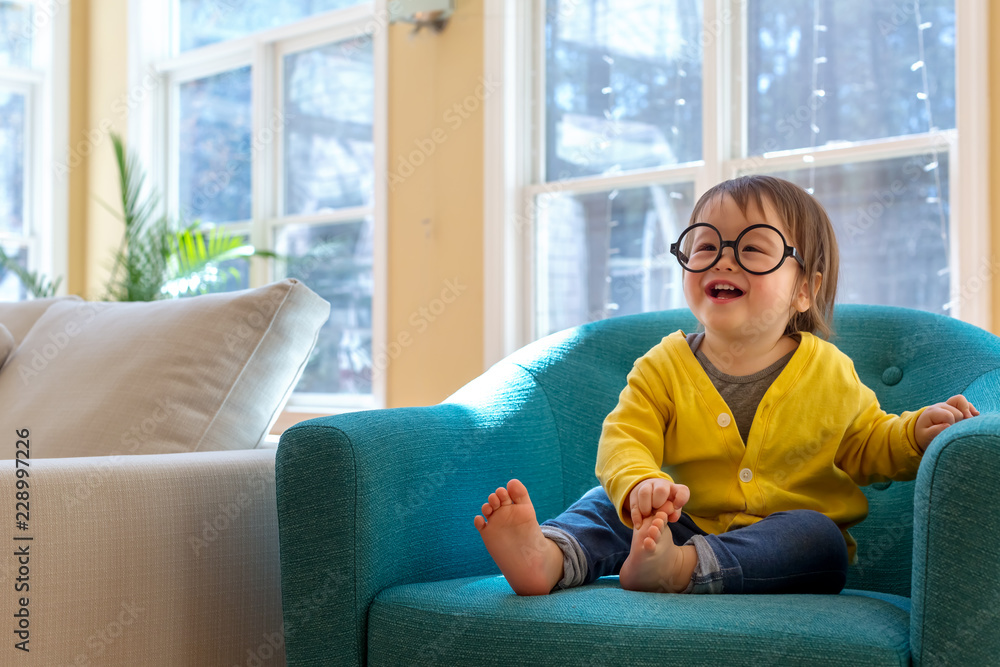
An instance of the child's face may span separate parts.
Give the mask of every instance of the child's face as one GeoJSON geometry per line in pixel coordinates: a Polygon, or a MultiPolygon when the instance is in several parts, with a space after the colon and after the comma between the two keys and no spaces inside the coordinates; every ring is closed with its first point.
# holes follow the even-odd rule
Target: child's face
{"type": "MultiPolygon", "coordinates": [[[[760,340],[779,340],[794,311],[805,312],[810,304],[805,276],[797,262],[789,258],[774,272],[766,275],[755,275],[743,270],[735,260],[732,249],[726,248],[718,262],[710,270],[700,273],[684,272],[684,292],[689,307],[706,329],[706,335],[754,343],[760,340]],[[719,285],[730,285],[737,290],[719,289],[719,285]]],[[[786,226],[766,198],[762,211],[751,201],[745,215],[730,195],[723,195],[705,206],[697,222],[707,222],[720,230],[724,241],[733,241],[748,226],[760,223],[770,224],[780,231],[789,245],[796,245],[786,226]]]]}

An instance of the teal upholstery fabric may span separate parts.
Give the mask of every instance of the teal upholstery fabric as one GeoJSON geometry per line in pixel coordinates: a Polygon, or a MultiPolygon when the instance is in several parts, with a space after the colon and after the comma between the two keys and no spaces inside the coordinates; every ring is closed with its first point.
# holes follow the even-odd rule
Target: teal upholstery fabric
{"type": "Polygon", "coordinates": [[[995,628],[1000,586],[995,568],[1000,552],[996,467],[1000,449],[1000,339],[956,320],[910,310],[871,306],[838,306],[834,342],[855,361],[860,378],[876,391],[885,410],[900,413],[965,392],[985,416],[950,428],[931,445],[916,481],[869,487],[870,517],[851,531],[859,541],[858,563],[850,569],[848,586],[857,591],[823,599],[802,596],[682,597],[623,592],[614,580],[542,598],[519,599],[509,591],[471,523],[488,493],[514,476],[526,482],[541,520],[556,515],[595,483],[594,460],[602,420],[613,406],[635,359],[676,329],[697,330],[690,312],[681,310],[614,318],[558,333],[532,344],[499,363],[440,405],[349,414],[312,420],[293,427],[281,437],[276,463],[286,653],[289,665],[486,664],[517,661],[500,646],[529,646],[536,664],[644,664],[643,646],[655,646],[659,660],[667,655],[698,664],[848,664],[990,664],[1000,647],[981,636],[995,628]]]}
{"type": "Polygon", "coordinates": [[[562,591],[543,597],[517,598],[501,576],[465,578],[392,587],[377,595],[369,613],[369,665],[541,665],[545,664],[594,665],[779,665],[802,664],[857,666],[909,665],[909,618],[903,597],[896,602],[848,593],[836,596],[800,595],[778,596],[690,596],[630,593],[621,589],[616,576],[603,578],[591,586],[562,591]]]}

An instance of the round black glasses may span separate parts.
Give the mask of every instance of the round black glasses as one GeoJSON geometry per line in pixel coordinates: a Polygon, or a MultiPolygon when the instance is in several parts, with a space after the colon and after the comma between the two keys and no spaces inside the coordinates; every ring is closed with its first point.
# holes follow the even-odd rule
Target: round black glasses
{"type": "Polygon", "coordinates": [[[709,270],[721,259],[725,247],[732,247],[737,264],[749,273],[757,275],[769,274],[777,270],[787,257],[793,257],[804,269],[804,263],[795,248],[788,245],[780,231],[771,225],[763,224],[752,225],[743,230],[735,241],[723,241],[721,232],[709,223],[697,223],[686,228],[677,241],[670,246],[670,253],[676,256],[681,266],[689,272],[703,272],[709,270]]]}

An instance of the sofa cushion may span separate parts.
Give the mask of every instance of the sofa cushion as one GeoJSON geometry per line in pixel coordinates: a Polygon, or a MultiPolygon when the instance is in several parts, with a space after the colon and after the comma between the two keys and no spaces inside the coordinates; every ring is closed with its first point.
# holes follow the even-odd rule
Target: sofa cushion
{"type": "Polygon", "coordinates": [[[79,296],[65,296],[39,299],[17,302],[0,302],[0,322],[9,330],[17,344],[21,342],[36,322],[46,311],[53,304],[64,301],[83,302],[79,296]]]}
{"type": "Polygon", "coordinates": [[[878,665],[909,664],[909,616],[905,598],[844,593],[840,595],[727,595],[707,596],[636,593],[621,590],[617,578],[603,578],[594,584],[539,597],[516,597],[502,576],[490,576],[397,586],[382,591],[372,604],[368,624],[368,664],[470,664],[483,665],[542,664],[719,665],[723,664],[878,665]]]}
{"type": "Polygon", "coordinates": [[[0,371],[1,432],[29,429],[33,456],[39,458],[255,448],[265,437],[306,365],[320,328],[329,315],[329,304],[297,280],[285,280],[261,288],[175,300],[135,303],[65,301],[54,303],[45,311],[0,371]]]}

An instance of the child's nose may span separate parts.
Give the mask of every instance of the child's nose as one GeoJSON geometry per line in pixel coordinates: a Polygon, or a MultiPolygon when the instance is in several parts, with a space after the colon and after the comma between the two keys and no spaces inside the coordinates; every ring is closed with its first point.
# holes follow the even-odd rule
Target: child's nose
{"type": "Polygon", "coordinates": [[[719,260],[713,268],[719,270],[734,270],[738,265],[735,258],[735,248],[731,247],[724,247],[722,250],[719,260]]]}

